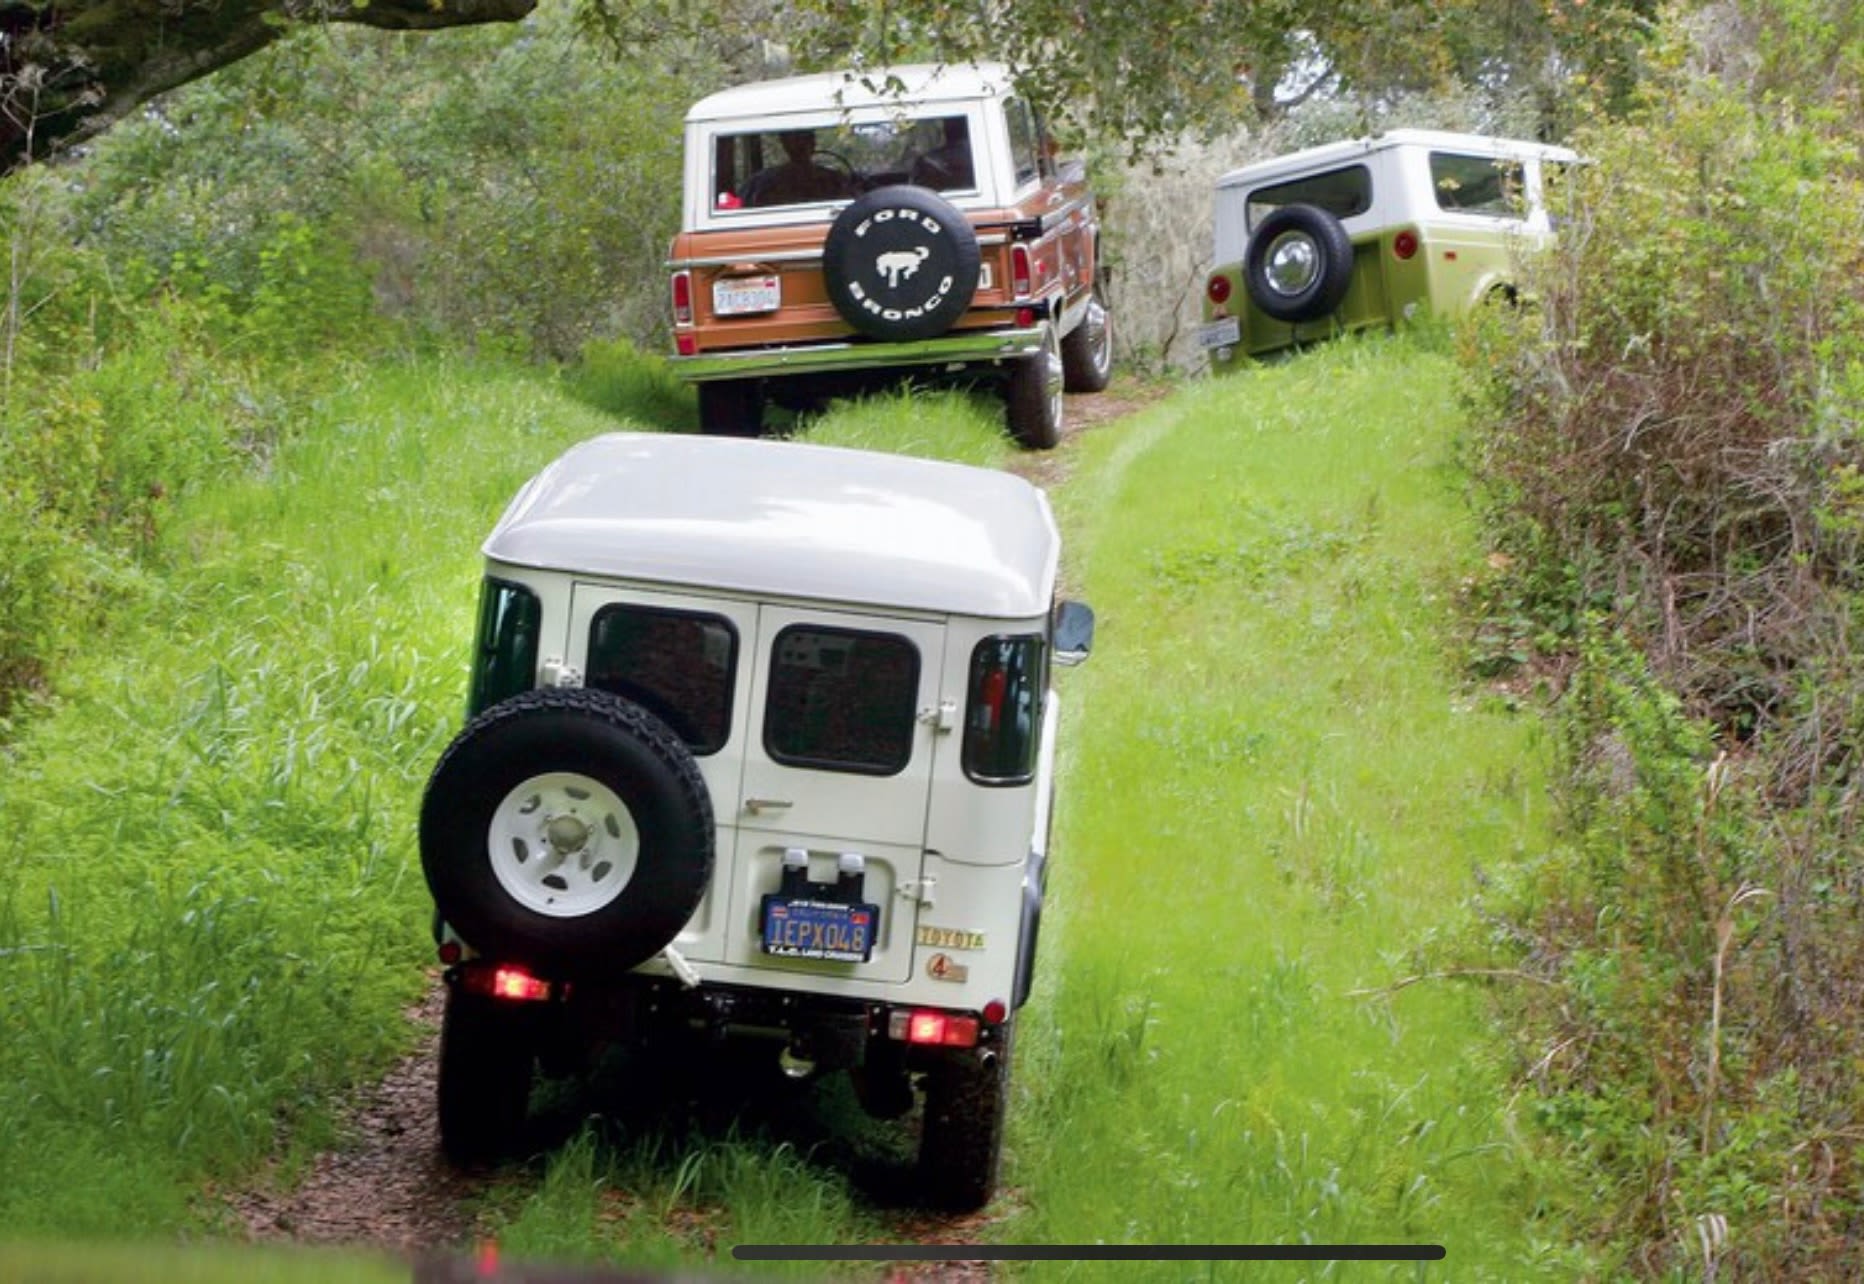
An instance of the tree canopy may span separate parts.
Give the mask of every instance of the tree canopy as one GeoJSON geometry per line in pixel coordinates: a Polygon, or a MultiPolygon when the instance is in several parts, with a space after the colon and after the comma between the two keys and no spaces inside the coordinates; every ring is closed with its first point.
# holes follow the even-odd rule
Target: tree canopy
{"type": "MultiPolygon", "coordinates": [[[[1374,92],[1452,77],[1529,85],[1591,72],[1620,82],[1637,37],[1649,19],[1656,0],[1364,0],[1350,7],[1316,0],[1020,0],[1012,4],[916,0],[871,4],[840,0],[725,0],[699,7],[680,0],[573,0],[585,29],[618,46],[641,48],[677,35],[707,34],[733,62],[749,47],[773,44],[806,66],[842,62],[875,67],[908,59],[1009,61],[1037,99],[1070,106],[1098,134],[1134,141],[1227,125],[1250,114],[1272,113],[1304,92],[1374,92]]],[[[524,19],[539,0],[65,0],[0,0],[0,171],[13,169],[89,137],[155,96],[254,53],[298,23],[345,22],[390,29],[423,30],[524,19]]]]}

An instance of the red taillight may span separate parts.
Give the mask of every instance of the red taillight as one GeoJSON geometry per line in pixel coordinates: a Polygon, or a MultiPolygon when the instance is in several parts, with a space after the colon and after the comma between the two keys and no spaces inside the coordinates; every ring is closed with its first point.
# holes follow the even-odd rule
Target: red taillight
{"type": "Polygon", "coordinates": [[[983,1010],[983,1018],[986,1023],[993,1025],[1001,1024],[1007,1017],[1007,1006],[1000,1000],[994,999],[987,1002],[983,1010]]]}
{"type": "Polygon", "coordinates": [[[675,338],[677,354],[681,356],[694,356],[698,351],[696,335],[691,333],[680,333],[675,338]]]}
{"type": "Polygon", "coordinates": [[[979,1025],[978,1018],[933,1010],[914,1010],[893,1012],[890,1022],[889,1034],[893,1038],[917,1045],[962,1047],[974,1047],[978,1040],[979,1025]]]}
{"type": "Polygon", "coordinates": [[[532,1001],[549,999],[551,991],[550,984],[520,969],[509,967],[502,967],[495,970],[492,979],[492,993],[494,997],[507,999],[532,1001]]]}
{"type": "Polygon", "coordinates": [[[1227,302],[1232,293],[1232,285],[1230,279],[1225,275],[1220,274],[1211,276],[1207,284],[1207,297],[1212,304],[1221,305],[1227,302]]]}
{"type": "Polygon", "coordinates": [[[458,941],[448,940],[438,946],[438,956],[442,964],[450,967],[460,962],[463,957],[463,949],[458,941]]]}
{"type": "Polygon", "coordinates": [[[689,272],[681,271],[672,274],[671,285],[673,316],[676,325],[691,325],[694,321],[691,276],[689,272]]]}
{"type": "Polygon", "coordinates": [[[1414,232],[1407,230],[1398,233],[1393,239],[1392,248],[1395,257],[1401,260],[1408,260],[1414,257],[1419,248],[1419,239],[1414,232]]]}
{"type": "Polygon", "coordinates": [[[468,964],[459,975],[459,984],[468,991],[497,999],[519,1001],[541,1001],[551,999],[554,987],[551,982],[539,978],[519,967],[507,965],[493,967],[479,964],[468,964]]]}
{"type": "Polygon", "coordinates": [[[1031,296],[1033,275],[1031,256],[1027,246],[1018,244],[1011,248],[1011,290],[1013,299],[1022,299],[1031,296]]]}

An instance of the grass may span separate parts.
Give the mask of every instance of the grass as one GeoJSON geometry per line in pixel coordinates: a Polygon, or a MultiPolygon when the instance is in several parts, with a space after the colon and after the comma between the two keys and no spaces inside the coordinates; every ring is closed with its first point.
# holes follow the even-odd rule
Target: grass
{"type": "Polygon", "coordinates": [[[172,520],[160,565],[87,657],[65,675],[63,704],[8,746],[0,818],[8,858],[0,878],[0,1143],[0,1222],[12,1235],[134,1235],[167,1231],[196,1219],[193,1194],[202,1178],[239,1175],[275,1148],[282,1124],[303,1144],[315,1144],[347,1085],[408,1043],[401,1011],[424,984],[426,899],[412,845],[414,807],[426,772],[460,717],[479,538],[520,480],[569,441],[608,425],[524,376],[441,364],[378,369],[310,404],[262,476],[190,498],[172,520]]]}
{"type": "Polygon", "coordinates": [[[1505,1078],[1486,1030],[1482,996],[1445,981],[1363,996],[1433,966],[1432,941],[1459,930],[1477,873],[1542,841],[1542,765],[1534,724],[1459,686],[1447,666],[1449,598],[1476,550],[1448,463],[1455,429],[1449,364],[1402,344],[1339,344],[1296,361],[1202,386],[1085,443],[1062,506],[1080,594],[1101,610],[1096,655],[1065,690],[1068,742],[1054,897],[1061,920],[1019,1067],[1024,1096],[1012,1134],[1023,1207],[1001,1232],[1011,1239],[1064,1242],[1435,1242],[1448,1246],[1450,1278],[1522,1278],[1550,1251],[1538,1243],[1531,1167],[1511,1139],[1505,1078]]]}
{"type": "MultiPolygon", "coordinates": [[[[1481,995],[1446,981],[1356,997],[1434,964],[1433,942],[1460,929],[1476,871],[1539,841],[1539,760],[1531,724],[1456,686],[1445,665],[1448,594],[1476,553],[1447,462],[1455,426],[1447,365],[1404,344],[1341,346],[1191,391],[1069,448],[1070,480],[1055,497],[1070,540],[1070,584],[1101,611],[1097,655],[1062,681],[1069,736],[1042,972],[1020,1041],[1007,1199],[966,1233],[1015,1242],[1423,1241],[1450,1247],[1446,1278],[1518,1278],[1562,1257],[1535,1226],[1533,1174],[1512,1143],[1481,995]]],[[[240,1183],[285,1142],[287,1164],[324,1140],[349,1087],[408,1044],[403,1008],[427,981],[426,902],[412,842],[418,791],[459,717],[479,540],[518,482],[570,441],[629,422],[684,427],[676,394],[613,352],[561,383],[440,361],[372,370],[305,407],[261,477],[187,498],[133,602],[66,682],[65,701],[12,744],[0,786],[0,1032],[0,1225],[10,1241],[225,1234],[211,1189],[240,1183]]],[[[923,1232],[851,1177],[888,1158],[889,1136],[859,1120],[844,1085],[765,1102],[726,1088],[694,1107],[678,1082],[658,1104],[627,1074],[562,1103],[562,1144],[494,1185],[480,1212],[506,1259],[617,1260],[647,1267],[725,1269],[734,1242],[870,1242],[923,1232]]],[[[803,426],[803,439],[1003,465],[1014,456],[986,400],[896,395],[841,407],[803,426]]]]}

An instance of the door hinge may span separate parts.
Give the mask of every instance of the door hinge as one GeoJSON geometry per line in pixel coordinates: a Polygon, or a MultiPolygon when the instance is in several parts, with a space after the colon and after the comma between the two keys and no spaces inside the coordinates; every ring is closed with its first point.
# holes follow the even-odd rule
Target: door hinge
{"type": "Polygon", "coordinates": [[[903,882],[897,886],[896,895],[902,899],[916,902],[929,908],[935,904],[937,878],[928,876],[923,879],[903,882]]]}
{"type": "Polygon", "coordinates": [[[580,670],[559,658],[549,658],[544,661],[540,671],[540,686],[548,688],[576,688],[583,686],[583,676],[580,670]]]}
{"type": "Polygon", "coordinates": [[[935,732],[943,734],[952,732],[958,724],[958,709],[955,701],[941,700],[936,706],[920,710],[917,716],[919,721],[931,727],[935,732]]]}

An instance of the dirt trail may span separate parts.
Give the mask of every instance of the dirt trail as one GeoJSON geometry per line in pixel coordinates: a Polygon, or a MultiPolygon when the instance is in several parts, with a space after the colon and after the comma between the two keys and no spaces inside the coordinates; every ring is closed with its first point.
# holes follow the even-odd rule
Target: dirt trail
{"type": "MultiPolygon", "coordinates": [[[[437,976],[427,996],[408,1016],[422,1032],[418,1046],[364,1093],[339,1123],[339,1146],[318,1156],[293,1189],[265,1179],[226,1198],[252,1240],[376,1249],[406,1257],[470,1249],[474,1242],[473,1200],[503,1178],[495,1173],[464,1173],[445,1163],[439,1152],[434,1089],[442,995],[437,976]]],[[[1067,479],[1070,441],[1081,433],[1140,410],[1170,390],[1164,385],[1121,382],[1102,395],[1066,398],[1064,443],[1059,450],[1019,456],[1014,471],[1047,488],[1067,479]]],[[[894,1233],[901,1242],[960,1243],[976,1239],[987,1217],[947,1218],[902,1212],[894,1218],[894,1233]]],[[[980,1263],[944,1263],[934,1271],[939,1279],[989,1279],[989,1271],[980,1263]]]]}

